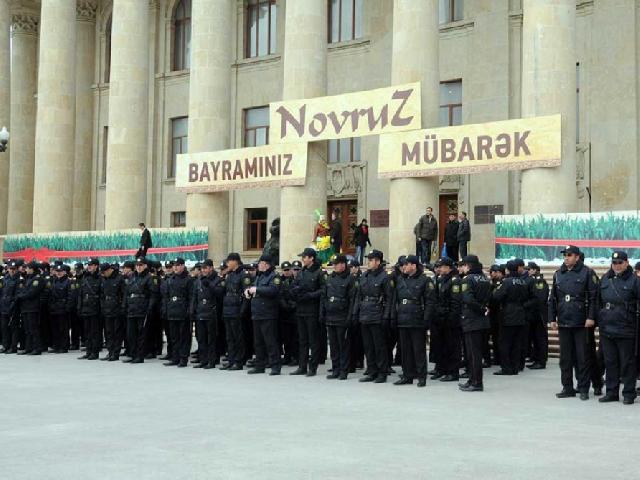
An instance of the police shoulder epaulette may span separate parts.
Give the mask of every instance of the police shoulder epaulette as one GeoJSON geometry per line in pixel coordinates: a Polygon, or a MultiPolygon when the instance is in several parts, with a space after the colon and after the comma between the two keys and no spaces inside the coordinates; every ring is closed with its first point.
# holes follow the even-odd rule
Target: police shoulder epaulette
{"type": "Polygon", "coordinates": [[[281,280],[279,276],[276,276],[274,279],[274,283],[275,285],[279,285],[281,284],[281,280]]]}
{"type": "Polygon", "coordinates": [[[243,283],[244,285],[248,285],[252,282],[251,281],[250,277],[246,276],[245,278],[244,276],[243,283]]]}

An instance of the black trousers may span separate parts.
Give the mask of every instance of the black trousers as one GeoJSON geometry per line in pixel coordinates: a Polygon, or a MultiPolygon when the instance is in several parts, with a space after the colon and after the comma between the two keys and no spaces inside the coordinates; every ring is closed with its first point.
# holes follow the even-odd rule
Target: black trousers
{"type": "Polygon", "coordinates": [[[318,318],[314,316],[297,316],[297,323],[299,346],[299,368],[306,370],[316,371],[319,363],[320,353],[319,349],[320,335],[320,324],[318,318]]]}
{"type": "Polygon", "coordinates": [[[458,251],[459,247],[457,243],[455,244],[451,244],[447,243],[446,247],[447,253],[447,257],[456,262],[458,261],[458,251]]]}
{"type": "Polygon", "coordinates": [[[253,324],[252,319],[247,314],[242,317],[242,326],[243,330],[245,351],[244,360],[245,362],[253,357],[254,353],[254,345],[253,324]]]}
{"type": "Polygon", "coordinates": [[[447,327],[443,324],[438,322],[434,322],[431,327],[429,337],[430,341],[429,346],[429,361],[435,364],[435,369],[440,372],[444,370],[443,363],[445,359],[444,331],[447,327]]]}
{"type": "MultiPolygon", "coordinates": [[[[216,319],[216,340],[215,345],[216,359],[223,355],[227,354],[226,331],[224,320],[219,312],[216,319]]],[[[218,311],[221,312],[222,306],[220,306],[218,311]]]]}
{"type": "Polygon", "coordinates": [[[210,364],[212,366],[218,361],[218,357],[216,348],[217,332],[217,315],[210,319],[200,320],[196,320],[196,332],[199,354],[199,358],[202,365],[210,364]]]}
{"type": "Polygon", "coordinates": [[[69,315],[65,313],[50,313],[50,322],[52,335],[51,342],[51,346],[58,351],[67,351],[69,348],[69,315]]]}
{"type": "Polygon", "coordinates": [[[288,363],[293,360],[297,360],[299,356],[299,345],[297,329],[297,324],[290,321],[285,321],[280,323],[280,327],[279,331],[283,349],[284,359],[286,363],[288,363]]]}
{"type": "Polygon", "coordinates": [[[41,309],[40,316],[40,328],[41,348],[43,351],[47,351],[48,347],[53,346],[52,340],[54,336],[52,330],[52,326],[49,311],[46,305],[41,309]]]}
{"type": "Polygon", "coordinates": [[[427,373],[426,340],[426,332],[424,328],[398,328],[398,334],[400,342],[402,354],[402,369],[404,377],[410,379],[426,379],[427,373]]]}
{"type": "Polygon", "coordinates": [[[565,327],[559,327],[560,357],[561,380],[563,389],[570,390],[574,390],[573,376],[574,370],[579,392],[588,392],[590,384],[590,378],[592,363],[592,359],[589,353],[588,336],[588,332],[586,328],[582,327],[573,328],[565,327]]]}
{"type": "Polygon", "coordinates": [[[122,345],[124,334],[124,323],[122,317],[117,315],[115,316],[105,316],[104,319],[106,342],[107,350],[110,356],[117,358],[119,357],[122,345]]]}
{"type": "Polygon", "coordinates": [[[184,362],[188,361],[191,345],[192,329],[191,320],[169,320],[170,331],[173,344],[172,349],[172,357],[173,361],[180,361],[184,362]]]}
{"type": "Polygon", "coordinates": [[[388,325],[383,325],[383,331],[385,338],[385,342],[387,346],[388,358],[388,364],[393,366],[394,360],[394,351],[396,347],[400,347],[398,328],[393,328],[388,325]]]}
{"type": "Polygon", "coordinates": [[[255,364],[255,369],[265,369],[267,364],[271,367],[272,371],[280,371],[281,367],[281,363],[280,354],[277,337],[277,318],[270,319],[253,320],[254,344],[256,357],[255,364]]]}
{"type": "Polygon", "coordinates": [[[522,345],[523,326],[511,326],[501,325],[500,332],[500,357],[502,370],[510,374],[517,374],[520,366],[522,345]]]}
{"type": "Polygon", "coordinates": [[[24,326],[25,336],[25,350],[28,352],[42,352],[39,311],[34,313],[22,313],[22,318],[24,326]]]}
{"type": "Polygon", "coordinates": [[[136,359],[143,359],[145,354],[146,326],[146,317],[129,317],[127,320],[127,333],[129,353],[129,357],[136,359]]]}
{"type": "Polygon", "coordinates": [[[162,328],[164,330],[166,338],[167,350],[166,354],[168,358],[173,358],[172,355],[172,344],[170,328],[168,319],[164,316],[161,320],[162,328]]]}
{"type": "Polygon", "coordinates": [[[442,360],[438,368],[440,372],[446,375],[459,376],[459,370],[462,357],[462,332],[460,328],[443,328],[441,332],[442,334],[442,360]]]}
{"type": "Polygon", "coordinates": [[[604,358],[602,348],[596,349],[595,328],[590,328],[587,333],[588,343],[588,354],[591,360],[590,379],[594,389],[603,387],[604,385],[603,377],[604,373],[604,358]]]}
{"type": "Polygon", "coordinates": [[[604,356],[604,360],[606,371],[606,386],[607,394],[618,396],[621,380],[623,385],[622,395],[626,398],[636,398],[636,382],[637,372],[635,354],[635,338],[626,338],[610,337],[601,333],[600,338],[600,343],[604,356]]]}
{"type": "Polygon", "coordinates": [[[323,365],[326,361],[328,352],[328,338],[327,331],[325,327],[319,324],[318,327],[318,335],[319,333],[318,342],[318,363],[323,365]]]}
{"type": "Polygon", "coordinates": [[[349,327],[347,334],[350,340],[350,351],[349,372],[355,372],[356,368],[364,363],[364,351],[362,337],[359,323],[358,323],[349,327]]]}
{"type": "Polygon", "coordinates": [[[529,336],[530,324],[527,318],[520,330],[520,343],[519,360],[517,364],[519,370],[523,370],[526,364],[526,360],[530,353],[531,349],[531,345],[529,340],[529,336]]]}
{"type": "Polygon", "coordinates": [[[475,330],[477,331],[464,332],[464,337],[466,348],[466,356],[469,379],[469,383],[474,386],[483,386],[482,353],[485,330],[475,330]]]}
{"type": "Polygon", "coordinates": [[[349,369],[350,351],[350,340],[347,327],[330,325],[327,327],[330,346],[330,351],[332,366],[332,373],[336,375],[339,374],[348,374],[349,369]]]}
{"type": "Polygon", "coordinates": [[[84,315],[82,317],[84,326],[86,354],[89,355],[97,355],[100,351],[102,347],[102,339],[101,320],[100,315],[84,315]]]}
{"type": "Polygon", "coordinates": [[[242,321],[239,317],[224,317],[225,325],[228,349],[228,360],[230,365],[243,365],[245,361],[245,355],[246,351],[245,347],[244,336],[242,321]]]}
{"type": "Polygon", "coordinates": [[[533,345],[532,354],[532,361],[539,364],[546,365],[548,358],[548,328],[542,315],[536,315],[530,322],[530,341],[533,345]]]}
{"type": "Polygon", "coordinates": [[[147,321],[148,325],[146,333],[147,336],[146,341],[146,349],[145,354],[161,355],[163,342],[162,337],[162,324],[160,312],[155,309],[150,314],[147,321]]]}
{"type": "Polygon", "coordinates": [[[362,335],[363,343],[369,376],[375,376],[386,377],[389,369],[388,358],[384,335],[380,324],[375,324],[361,323],[360,327],[362,335]]]}
{"type": "Polygon", "coordinates": [[[19,319],[19,315],[7,315],[3,314],[0,318],[0,327],[2,331],[2,339],[4,350],[17,350],[19,337],[18,333],[19,333],[18,325],[19,319]]]}
{"type": "Polygon", "coordinates": [[[81,341],[85,343],[84,325],[81,317],[75,313],[70,314],[71,340],[70,349],[78,349],[81,341]]]}
{"type": "Polygon", "coordinates": [[[490,358],[492,364],[501,365],[500,350],[499,346],[500,344],[500,336],[499,334],[500,330],[499,319],[497,315],[491,315],[491,326],[489,331],[489,335],[491,344],[491,360],[490,358]]]}

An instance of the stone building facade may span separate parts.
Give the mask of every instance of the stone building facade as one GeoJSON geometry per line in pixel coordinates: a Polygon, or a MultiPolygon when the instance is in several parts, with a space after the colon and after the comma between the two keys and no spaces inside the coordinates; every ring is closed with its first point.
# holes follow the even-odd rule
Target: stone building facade
{"type": "Polygon", "coordinates": [[[427,206],[433,206],[443,220],[449,211],[468,211],[472,229],[471,249],[489,262],[493,254],[493,218],[496,214],[637,209],[639,190],[638,169],[640,86],[640,2],[633,0],[33,0],[0,0],[0,123],[8,126],[12,135],[8,152],[0,155],[0,231],[8,233],[129,228],[142,221],[153,227],[209,224],[214,258],[231,249],[256,257],[273,218],[281,217],[285,257],[312,241],[315,210],[338,212],[344,226],[368,218],[372,244],[393,256],[413,249],[413,227],[427,206]],[[307,186],[248,190],[211,194],[182,194],[174,188],[175,154],[259,145],[268,141],[268,104],[278,100],[341,94],[416,81],[422,82],[423,127],[482,122],[556,113],[563,114],[563,164],[560,168],[385,181],[377,178],[377,136],[310,144],[307,186]]]}

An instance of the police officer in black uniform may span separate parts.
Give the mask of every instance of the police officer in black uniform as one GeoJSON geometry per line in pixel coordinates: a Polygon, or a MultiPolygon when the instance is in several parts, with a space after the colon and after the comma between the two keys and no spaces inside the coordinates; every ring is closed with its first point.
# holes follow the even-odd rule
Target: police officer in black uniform
{"type": "Polygon", "coordinates": [[[348,375],[350,354],[350,339],[348,335],[348,330],[353,318],[352,311],[355,294],[355,279],[350,273],[347,267],[347,258],[343,255],[337,255],[332,262],[334,269],[331,274],[325,274],[321,298],[320,313],[320,323],[327,328],[329,337],[332,366],[332,372],[325,378],[346,380],[348,375]]]}
{"type": "MultiPolygon", "coordinates": [[[[360,330],[360,324],[357,318],[354,318],[351,322],[348,331],[350,350],[349,373],[355,373],[357,368],[363,368],[364,364],[364,349],[362,341],[362,336],[360,330]]],[[[361,275],[360,262],[356,259],[350,260],[348,265],[350,273],[354,278],[357,283],[361,275]]]]}
{"type": "Polygon", "coordinates": [[[190,352],[192,332],[191,325],[191,314],[193,287],[193,279],[185,267],[185,259],[177,258],[173,263],[174,274],[166,282],[163,300],[163,306],[171,331],[173,359],[163,365],[168,366],[186,367],[188,362],[190,352]]]}
{"type": "Polygon", "coordinates": [[[216,350],[217,327],[218,317],[218,303],[224,292],[222,285],[222,279],[214,269],[214,265],[212,260],[208,259],[202,263],[202,273],[194,282],[193,306],[192,307],[194,319],[199,326],[197,330],[197,337],[200,354],[199,358],[200,362],[193,368],[213,369],[218,360],[219,354],[216,350]]]}
{"type": "Polygon", "coordinates": [[[270,375],[281,375],[281,362],[277,331],[279,308],[280,310],[279,297],[280,287],[282,282],[275,270],[272,257],[264,253],[259,260],[256,277],[252,285],[244,290],[245,298],[251,302],[251,315],[253,324],[255,359],[253,368],[249,370],[247,374],[257,374],[264,373],[267,365],[271,368],[270,375]]]}
{"type": "Polygon", "coordinates": [[[68,266],[64,265],[56,265],[54,272],[54,277],[50,291],[49,300],[49,310],[52,329],[52,341],[53,353],[67,353],[69,346],[69,321],[70,315],[73,310],[73,303],[76,298],[73,294],[75,283],[68,277],[68,266]]]}
{"type": "Polygon", "coordinates": [[[482,271],[482,265],[476,255],[467,255],[462,260],[460,271],[464,275],[460,284],[461,322],[466,348],[468,375],[468,382],[459,386],[460,390],[466,392],[483,391],[483,374],[482,369],[483,343],[486,332],[490,327],[490,323],[487,313],[487,308],[491,295],[491,284],[482,271]]]}
{"type": "Polygon", "coordinates": [[[299,255],[302,259],[303,268],[299,271],[294,280],[291,289],[291,294],[296,303],[296,312],[299,342],[299,359],[298,368],[289,374],[312,376],[316,375],[320,352],[320,333],[319,312],[320,298],[323,286],[323,274],[320,263],[317,259],[317,252],[312,248],[305,248],[303,252],[299,255]]]}
{"type": "Polygon", "coordinates": [[[298,345],[297,326],[295,314],[296,303],[292,296],[291,290],[294,278],[294,272],[292,264],[288,260],[281,263],[281,272],[280,305],[279,330],[280,338],[280,344],[283,348],[283,364],[291,366],[298,365],[298,345]]]}
{"type": "Polygon", "coordinates": [[[37,262],[33,261],[26,265],[26,275],[18,290],[17,297],[24,327],[25,339],[25,349],[17,354],[41,355],[42,350],[40,331],[41,295],[44,287],[44,283],[38,271],[38,266],[37,262]]]}
{"type": "Polygon", "coordinates": [[[74,282],[75,286],[72,293],[75,301],[73,305],[73,310],[70,316],[70,321],[71,337],[70,350],[79,350],[82,345],[84,345],[85,339],[85,334],[83,330],[83,323],[77,310],[78,300],[79,288],[84,272],[84,265],[78,262],[74,266],[72,278],[74,282]]]}
{"type": "Polygon", "coordinates": [[[102,346],[102,336],[100,314],[101,278],[99,274],[99,260],[96,258],[91,258],[87,264],[87,268],[79,283],[77,303],[77,310],[78,314],[82,320],[84,327],[86,352],[78,359],[97,360],[99,352],[102,346]]]}
{"type": "Polygon", "coordinates": [[[18,334],[19,312],[17,300],[17,296],[18,288],[21,282],[21,277],[18,271],[16,262],[13,261],[8,264],[7,270],[4,276],[0,281],[2,284],[0,291],[0,324],[2,331],[3,348],[2,352],[8,354],[13,353],[17,353],[18,343],[18,334]]]}
{"type": "Polygon", "coordinates": [[[384,252],[374,249],[367,255],[368,261],[368,270],[362,275],[357,283],[357,292],[354,304],[354,314],[360,323],[361,331],[367,364],[367,375],[358,381],[362,382],[385,383],[388,375],[388,357],[382,325],[390,322],[391,317],[394,283],[382,266],[384,252]]]}
{"type": "Polygon", "coordinates": [[[112,265],[108,263],[103,263],[100,268],[102,275],[101,298],[101,313],[103,317],[105,328],[106,345],[108,354],[100,360],[109,361],[117,361],[119,358],[122,342],[124,335],[124,322],[122,309],[124,298],[124,292],[125,286],[123,277],[119,272],[115,271],[112,265]]]}
{"type": "Polygon", "coordinates": [[[499,347],[500,341],[500,327],[502,323],[502,307],[501,302],[497,300],[493,294],[497,288],[501,286],[506,274],[506,265],[493,264],[490,268],[489,273],[492,290],[492,296],[489,305],[489,314],[491,327],[489,333],[490,341],[491,345],[486,345],[485,362],[489,361],[493,365],[501,365],[500,351],[499,347]]]}
{"type": "Polygon", "coordinates": [[[127,331],[129,355],[130,358],[122,361],[125,363],[139,364],[144,362],[146,330],[148,318],[154,307],[155,298],[153,294],[154,287],[152,278],[147,268],[147,262],[144,258],[138,257],[135,263],[135,273],[131,274],[125,281],[125,290],[123,311],[127,321],[127,331]]]}
{"type": "Polygon", "coordinates": [[[226,261],[227,261],[228,271],[222,284],[224,289],[223,304],[223,315],[227,340],[228,357],[228,362],[220,368],[223,370],[242,370],[246,353],[242,321],[244,297],[244,289],[249,287],[251,283],[251,279],[242,264],[240,254],[233,252],[228,254],[226,261]]]}
{"type": "Polygon", "coordinates": [[[629,405],[634,403],[636,396],[636,382],[637,372],[635,355],[636,351],[635,343],[638,331],[638,319],[640,296],[640,280],[634,274],[629,264],[627,252],[621,251],[614,251],[612,255],[611,268],[602,278],[598,287],[598,300],[599,309],[597,319],[600,332],[601,347],[603,351],[606,374],[606,395],[598,400],[603,403],[618,401],[621,380],[623,385],[622,391],[624,404],[629,405]]]}
{"type": "Polygon", "coordinates": [[[526,281],[518,275],[518,266],[514,260],[507,262],[506,269],[507,275],[492,292],[493,299],[499,303],[501,312],[500,321],[500,341],[499,345],[500,351],[501,369],[495,372],[494,375],[518,375],[522,344],[521,338],[526,318],[525,304],[529,298],[529,290],[526,281]]]}
{"type": "Polygon", "coordinates": [[[427,276],[417,256],[408,255],[402,268],[403,274],[395,279],[394,308],[395,306],[394,321],[397,325],[402,354],[402,375],[393,385],[399,385],[412,384],[414,379],[418,379],[418,387],[425,387],[427,372],[426,343],[426,333],[432,323],[435,311],[436,298],[435,285],[431,278],[427,276]]]}
{"type": "Polygon", "coordinates": [[[530,342],[533,346],[532,353],[532,363],[526,367],[533,370],[541,369],[545,369],[548,356],[548,313],[547,304],[549,296],[549,286],[543,275],[540,271],[540,267],[534,262],[528,262],[529,277],[533,280],[533,290],[535,302],[529,312],[530,318],[530,342]]]}
{"type": "Polygon", "coordinates": [[[448,257],[442,257],[439,261],[439,274],[436,280],[436,313],[432,324],[438,323],[441,336],[442,353],[440,363],[436,364],[436,373],[430,378],[437,379],[443,382],[459,381],[459,370],[461,361],[462,335],[460,323],[460,281],[457,270],[452,259],[448,257]]]}
{"type": "Polygon", "coordinates": [[[573,371],[575,367],[578,390],[581,400],[588,400],[591,368],[591,357],[588,350],[588,330],[595,327],[597,287],[597,278],[588,270],[580,259],[580,251],[578,247],[569,245],[560,252],[564,255],[564,262],[561,268],[555,272],[553,279],[549,301],[549,319],[552,324],[552,328],[559,330],[561,379],[563,390],[555,396],[559,398],[576,397],[573,380],[573,371]]]}

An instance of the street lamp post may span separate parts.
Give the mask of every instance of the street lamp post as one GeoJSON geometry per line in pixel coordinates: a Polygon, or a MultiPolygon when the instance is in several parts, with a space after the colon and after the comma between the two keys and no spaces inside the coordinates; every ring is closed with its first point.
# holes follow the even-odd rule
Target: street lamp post
{"type": "Polygon", "coordinates": [[[8,130],[7,129],[4,125],[0,131],[0,152],[5,152],[6,150],[10,135],[8,130]]]}

